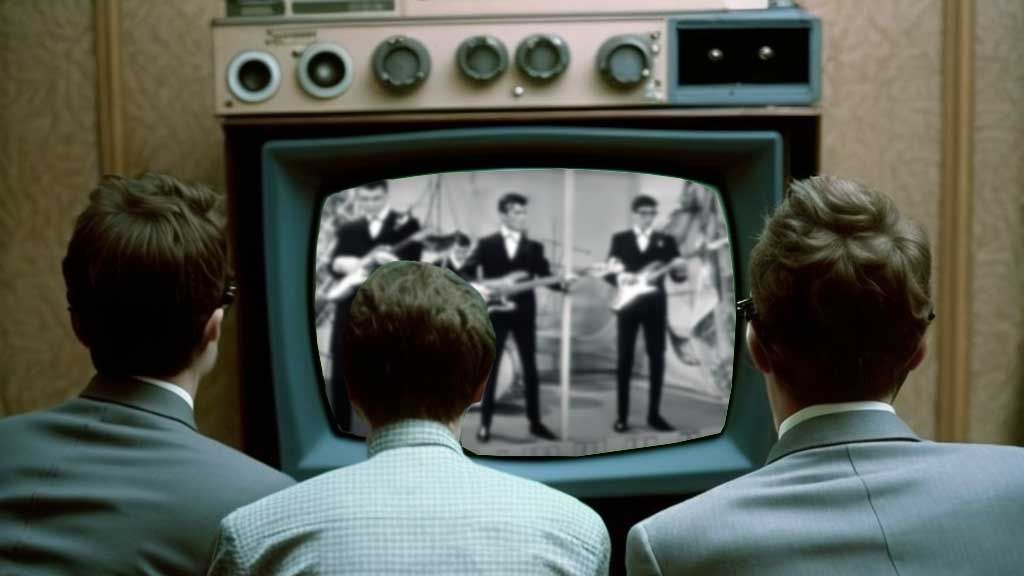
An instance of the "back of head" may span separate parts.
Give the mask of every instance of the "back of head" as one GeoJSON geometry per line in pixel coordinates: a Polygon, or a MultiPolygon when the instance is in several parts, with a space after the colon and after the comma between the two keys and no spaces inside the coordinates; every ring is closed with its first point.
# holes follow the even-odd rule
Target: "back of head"
{"type": "Polygon", "coordinates": [[[107,175],[91,193],[89,206],[78,216],[63,264],[68,302],[76,323],[76,332],[90,350],[97,371],[109,375],[173,376],[188,367],[197,351],[208,318],[221,303],[230,277],[226,240],[217,209],[220,197],[204,186],[186,184],[170,176],[148,173],[135,179],[107,175]]]}
{"type": "Polygon", "coordinates": [[[792,184],[791,194],[769,219],[752,253],[751,272],[752,296],[756,310],[752,325],[772,367],[795,401],[805,404],[881,399],[899,387],[909,371],[908,363],[922,340],[931,313],[930,284],[931,255],[927,239],[920,225],[901,216],[889,198],[856,182],[829,177],[816,177],[792,184]]]}
{"type": "Polygon", "coordinates": [[[419,262],[399,261],[380,267],[359,288],[351,305],[344,332],[343,373],[352,400],[375,428],[411,417],[447,423],[455,421],[475,398],[476,393],[489,374],[495,355],[495,335],[482,297],[460,277],[445,268],[419,262]]]}

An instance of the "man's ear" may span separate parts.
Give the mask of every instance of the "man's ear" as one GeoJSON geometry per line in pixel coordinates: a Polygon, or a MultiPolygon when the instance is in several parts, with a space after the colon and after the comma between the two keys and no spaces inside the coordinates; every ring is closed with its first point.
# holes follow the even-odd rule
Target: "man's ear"
{"type": "Polygon", "coordinates": [[[907,372],[910,372],[918,367],[927,355],[927,341],[925,336],[922,336],[915,351],[909,360],[907,366],[907,372]]]}
{"type": "Polygon", "coordinates": [[[69,307],[69,313],[74,334],[81,344],[82,343],[88,349],[90,346],[89,342],[80,323],[79,317],[75,311],[69,307]]]}
{"type": "Polygon", "coordinates": [[[221,329],[224,317],[224,309],[218,306],[211,314],[205,326],[204,327],[201,348],[205,349],[209,343],[219,341],[221,333],[221,329]]]}
{"type": "Polygon", "coordinates": [[[752,324],[749,321],[746,326],[746,341],[749,354],[756,368],[763,373],[768,374],[772,372],[772,368],[771,363],[765,350],[756,333],[752,324]]]}
{"type": "Polygon", "coordinates": [[[487,378],[485,378],[479,385],[473,395],[471,403],[476,403],[481,401],[483,396],[484,391],[487,383],[487,378]]]}

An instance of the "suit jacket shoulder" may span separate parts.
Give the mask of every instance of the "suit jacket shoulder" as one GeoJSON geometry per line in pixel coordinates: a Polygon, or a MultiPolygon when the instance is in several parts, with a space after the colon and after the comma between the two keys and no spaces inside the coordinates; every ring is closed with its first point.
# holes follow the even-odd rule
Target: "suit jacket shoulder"
{"type": "Polygon", "coordinates": [[[208,562],[220,519],[236,508],[294,483],[289,477],[200,434],[192,426],[187,404],[171,393],[151,386],[133,397],[109,398],[79,397],[57,407],[0,422],[0,449],[6,455],[0,461],[0,552],[0,573],[8,573],[7,561],[18,562],[32,557],[41,569],[70,573],[201,573],[208,562]],[[66,512],[59,515],[43,513],[56,505],[66,512]],[[180,402],[179,412],[164,410],[180,402]]]}

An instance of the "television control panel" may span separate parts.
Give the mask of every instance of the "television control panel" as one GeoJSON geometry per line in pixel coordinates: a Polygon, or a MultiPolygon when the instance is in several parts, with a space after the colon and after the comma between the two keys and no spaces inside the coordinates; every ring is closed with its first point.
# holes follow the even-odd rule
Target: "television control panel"
{"type": "Polygon", "coordinates": [[[213,30],[216,112],[221,116],[350,113],[397,111],[617,108],[695,106],[813,105],[820,91],[819,23],[805,12],[792,8],[697,12],[661,12],[549,14],[509,14],[465,16],[366,17],[236,16],[215,20],[213,30]]]}

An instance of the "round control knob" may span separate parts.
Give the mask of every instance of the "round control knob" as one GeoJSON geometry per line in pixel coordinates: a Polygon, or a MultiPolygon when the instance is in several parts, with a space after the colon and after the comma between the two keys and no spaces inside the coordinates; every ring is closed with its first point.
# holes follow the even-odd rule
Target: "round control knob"
{"type": "Polygon", "coordinates": [[[758,56],[760,60],[764,61],[768,61],[774,57],[774,53],[773,49],[769,46],[766,45],[761,47],[758,51],[758,56]]]}
{"type": "Polygon", "coordinates": [[[610,38],[603,43],[597,54],[597,65],[599,71],[609,83],[619,87],[634,87],[644,82],[651,74],[651,64],[652,56],[650,47],[641,37],[633,35],[623,35],[610,38]]]}
{"type": "Polygon", "coordinates": [[[277,90],[280,84],[280,70],[277,60],[269,53],[260,51],[250,50],[236,55],[229,63],[227,74],[228,89],[239,100],[249,103],[257,103],[269,99],[277,90]]]}
{"type": "Polygon", "coordinates": [[[424,45],[417,40],[404,36],[398,35],[389,38],[377,46],[373,55],[373,67],[378,80],[386,87],[396,90],[407,90],[417,86],[426,80],[430,72],[431,62],[429,53],[424,45]]]}
{"type": "Polygon", "coordinates": [[[466,39],[458,47],[456,57],[459,67],[466,76],[477,81],[484,82],[492,80],[502,74],[508,68],[508,53],[503,43],[497,38],[487,35],[481,35],[466,39]]]}
{"type": "Polygon", "coordinates": [[[538,34],[527,37],[519,44],[516,51],[516,62],[518,67],[529,77],[535,80],[546,81],[553,79],[566,70],[569,64],[570,56],[568,45],[559,36],[551,34],[538,34]]]}
{"type": "Polygon", "coordinates": [[[336,97],[342,93],[352,84],[353,70],[351,59],[347,52],[339,46],[329,43],[317,43],[309,46],[304,50],[299,60],[296,71],[299,83],[303,90],[312,96],[324,99],[336,97]]]}
{"type": "Polygon", "coordinates": [[[718,62],[724,59],[724,54],[722,50],[717,48],[713,48],[708,51],[707,57],[710,61],[714,62],[718,62]]]}

